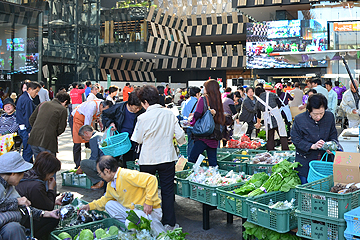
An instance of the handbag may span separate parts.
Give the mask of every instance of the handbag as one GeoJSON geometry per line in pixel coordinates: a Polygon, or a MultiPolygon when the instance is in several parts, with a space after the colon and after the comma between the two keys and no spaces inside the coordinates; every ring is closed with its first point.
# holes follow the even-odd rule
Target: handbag
{"type": "Polygon", "coordinates": [[[200,137],[207,137],[211,135],[214,131],[215,127],[215,123],[213,117],[211,113],[209,104],[208,99],[209,98],[205,97],[204,102],[204,112],[205,112],[201,118],[196,121],[193,127],[192,131],[195,136],[200,137]],[[205,100],[206,98],[206,102],[205,100]]]}

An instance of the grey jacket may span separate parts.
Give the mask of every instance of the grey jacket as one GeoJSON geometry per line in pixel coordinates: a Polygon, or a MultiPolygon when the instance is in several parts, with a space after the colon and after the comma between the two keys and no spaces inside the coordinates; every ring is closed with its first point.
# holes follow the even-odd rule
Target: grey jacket
{"type": "MultiPolygon", "coordinates": [[[[9,185],[1,176],[0,179],[0,212],[12,211],[16,211],[19,210],[19,207],[17,198],[20,198],[20,196],[16,190],[14,186],[9,185]]],[[[35,208],[31,208],[33,212],[33,215],[34,219],[40,219],[40,216],[42,211],[35,208]]]]}
{"type": "Polygon", "coordinates": [[[239,115],[239,121],[250,122],[254,120],[255,113],[256,115],[255,105],[257,101],[255,97],[254,96],[255,103],[248,97],[246,97],[243,102],[241,107],[241,111],[239,115]]]}

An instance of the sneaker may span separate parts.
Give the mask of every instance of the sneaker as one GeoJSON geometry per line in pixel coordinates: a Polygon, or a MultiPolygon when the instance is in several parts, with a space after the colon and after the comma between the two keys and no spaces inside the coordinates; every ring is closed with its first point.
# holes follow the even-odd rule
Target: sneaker
{"type": "Polygon", "coordinates": [[[174,224],[176,225],[172,227],[170,225],[166,224],[164,227],[166,231],[170,230],[168,231],[173,231],[175,229],[180,227],[178,224],[174,224]]]}

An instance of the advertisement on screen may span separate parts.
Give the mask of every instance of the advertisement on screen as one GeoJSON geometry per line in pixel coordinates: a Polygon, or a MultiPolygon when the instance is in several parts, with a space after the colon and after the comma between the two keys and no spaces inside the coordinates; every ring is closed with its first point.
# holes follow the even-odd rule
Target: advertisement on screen
{"type": "Polygon", "coordinates": [[[327,21],[319,20],[282,20],[280,21],[274,21],[257,23],[247,23],[246,28],[246,54],[247,58],[246,65],[247,69],[285,68],[319,67],[327,67],[327,61],[307,62],[296,64],[291,64],[284,60],[268,56],[268,54],[275,52],[294,52],[303,51],[308,52],[328,50],[328,44],[327,21]]]}

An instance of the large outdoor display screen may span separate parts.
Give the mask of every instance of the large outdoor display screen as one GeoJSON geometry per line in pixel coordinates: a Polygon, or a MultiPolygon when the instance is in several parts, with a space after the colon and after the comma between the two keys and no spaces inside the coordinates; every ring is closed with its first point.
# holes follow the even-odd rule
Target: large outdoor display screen
{"type": "Polygon", "coordinates": [[[274,21],[258,23],[247,23],[246,30],[246,57],[247,55],[246,67],[250,69],[275,68],[289,68],[312,67],[327,67],[327,61],[311,62],[307,62],[295,64],[291,64],[285,61],[268,56],[270,53],[277,52],[294,52],[303,51],[307,52],[318,51],[323,51],[328,49],[328,45],[327,22],[320,20],[283,20],[279,21],[274,21]]]}

